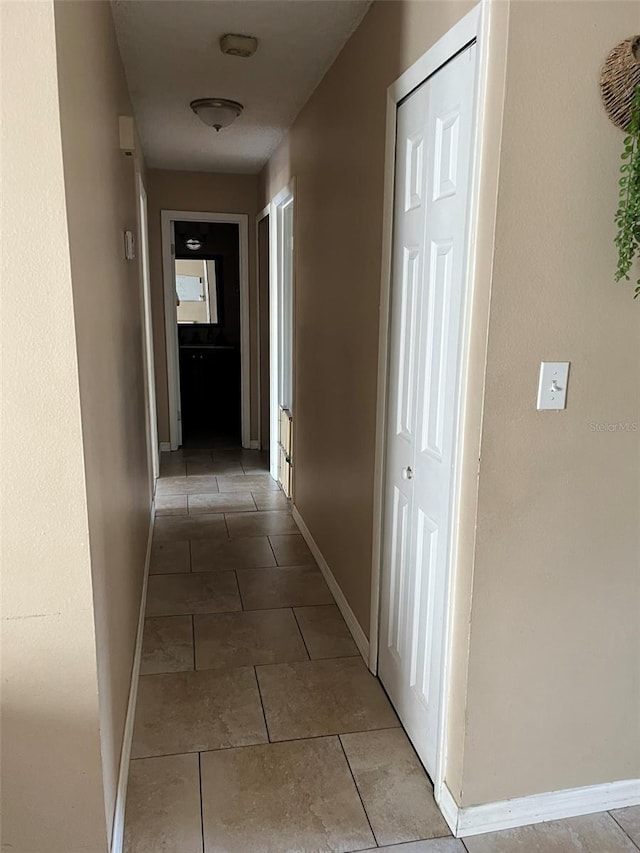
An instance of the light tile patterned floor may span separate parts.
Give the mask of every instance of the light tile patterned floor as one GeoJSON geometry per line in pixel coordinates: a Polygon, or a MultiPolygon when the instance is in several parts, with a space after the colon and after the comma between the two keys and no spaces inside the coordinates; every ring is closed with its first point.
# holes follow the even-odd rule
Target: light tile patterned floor
{"type": "Polygon", "coordinates": [[[373,850],[406,853],[637,853],[640,848],[640,807],[459,840],[453,839],[434,801],[431,786],[378,681],[369,674],[324,581],[289,512],[288,502],[267,474],[265,460],[258,452],[237,450],[163,453],[157,492],[158,513],[152,550],[142,663],[125,820],[125,853],[343,853],[373,850]]]}

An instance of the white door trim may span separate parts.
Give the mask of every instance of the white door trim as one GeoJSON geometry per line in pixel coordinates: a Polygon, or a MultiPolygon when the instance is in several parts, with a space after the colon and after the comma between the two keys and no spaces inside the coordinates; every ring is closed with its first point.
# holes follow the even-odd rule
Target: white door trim
{"type": "MultiPolygon", "coordinates": [[[[482,0],[387,89],[387,101],[379,344],[374,483],[373,539],[369,668],[375,675],[378,665],[380,598],[387,406],[387,385],[390,325],[390,307],[396,142],[396,116],[398,104],[449,60],[472,42],[477,44],[477,68],[471,165],[470,215],[467,243],[467,283],[463,309],[460,394],[457,422],[456,453],[452,507],[452,532],[449,559],[450,570],[445,592],[444,655],[438,734],[436,770],[433,781],[436,800],[440,801],[445,778],[447,726],[451,651],[453,590],[457,565],[461,518],[460,509],[463,436],[469,426],[466,420],[466,395],[471,326],[471,308],[475,298],[476,268],[481,246],[477,238],[481,191],[487,194],[496,189],[482,184],[482,171],[487,155],[484,134],[488,109],[487,81],[489,76],[489,59],[501,58],[506,63],[506,43],[498,46],[497,55],[491,37],[495,12],[495,0],[482,0]]],[[[498,161],[499,136],[497,146],[488,153],[498,161]]],[[[476,325],[488,321],[488,315],[474,318],[476,325]]],[[[479,430],[480,423],[472,426],[479,430]]]]}
{"type": "Polygon", "coordinates": [[[150,489],[152,497],[155,491],[155,482],[159,475],[159,452],[156,391],[155,382],[154,349],[152,321],[148,229],[148,209],[146,189],[140,171],[136,167],[137,210],[138,230],[138,259],[141,288],[141,306],[143,326],[143,339],[145,378],[147,435],[150,489]]]}
{"type": "MultiPolygon", "coordinates": [[[[288,185],[278,192],[272,199],[269,205],[269,235],[270,257],[269,288],[269,320],[270,338],[269,343],[270,363],[270,472],[273,479],[278,479],[279,463],[278,441],[280,417],[279,412],[279,363],[280,330],[278,318],[279,314],[279,288],[278,247],[279,236],[278,225],[278,210],[293,202],[294,206],[294,222],[293,229],[295,235],[295,178],[292,178],[288,185]]],[[[292,347],[289,355],[292,362],[292,395],[295,395],[295,371],[293,356],[295,345],[295,237],[294,244],[292,268],[292,286],[293,302],[292,309],[294,318],[292,347]]]]}
{"type": "Polygon", "coordinates": [[[176,450],[181,442],[181,423],[178,416],[180,398],[179,365],[175,287],[173,275],[171,247],[173,234],[173,221],[195,221],[238,224],[239,228],[239,238],[241,353],[241,431],[243,447],[250,448],[250,331],[249,308],[249,236],[248,214],[161,210],[161,221],[166,343],[170,438],[171,449],[176,450]]]}
{"type": "Polygon", "coordinates": [[[257,215],[255,221],[255,259],[256,281],[256,337],[255,344],[256,348],[257,380],[258,417],[257,434],[258,436],[257,445],[258,450],[262,447],[262,390],[261,373],[261,316],[260,311],[261,307],[260,294],[260,257],[259,234],[259,225],[270,213],[271,207],[268,203],[257,215]]]}

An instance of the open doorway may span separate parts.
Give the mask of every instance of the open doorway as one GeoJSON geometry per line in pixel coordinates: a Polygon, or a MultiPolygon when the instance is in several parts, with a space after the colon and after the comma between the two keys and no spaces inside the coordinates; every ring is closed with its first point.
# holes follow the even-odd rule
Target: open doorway
{"type": "Polygon", "coordinates": [[[293,321],[294,311],[295,270],[294,255],[294,210],[295,180],[275,196],[270,205],[270,311],[269,315],[270,383],[270,421],[269,425],[270,469],[272,477],[280,483],[287,497],[292,497],[293,483],[294,377],[293,373],[294,331],[293,321]]]}
{"type": "Polygon", "coordinates": [[[249,392],[248,217],[242,214],[220,214],[162,210],[163,256],[171,450],[179,447],[215,449],[249,445],[249,392]]]}
{"type": "Polygon", "coordinates": [[[219,223],[175,221],[174,226],[175,256],[174,260],[179,359],[180,405],[182,428],[182,446],[188,448],[213,448],[241,446],[241,338],[239,270],[239,229],[236,223],[219,223]]]}

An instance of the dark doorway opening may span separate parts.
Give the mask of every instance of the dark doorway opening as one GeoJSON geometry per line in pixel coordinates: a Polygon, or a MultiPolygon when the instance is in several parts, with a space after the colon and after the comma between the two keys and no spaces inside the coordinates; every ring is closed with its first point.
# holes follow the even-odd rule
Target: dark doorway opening
{"type": "Polygon", "coordinates": [[[177,306],[182,434],[182,447],[210,449],[241,446],[241,337],[239,227],[233,223],[220,223],[175,221],[175,273],[177,306]]]}

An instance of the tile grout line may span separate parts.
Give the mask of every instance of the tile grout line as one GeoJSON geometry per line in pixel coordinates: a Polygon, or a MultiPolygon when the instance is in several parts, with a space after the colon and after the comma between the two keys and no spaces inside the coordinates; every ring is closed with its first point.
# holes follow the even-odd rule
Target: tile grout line
{"type": "MultiPolygon", "coordinates": [[[[238,572],[245,571],[252,571],[265,572],[271,570],[281,569],[310,568],[306,566],[277,567],[269,566],[250,569],[223,569],[198,572],[190,572],[164,573],[154,574],[153,577],[158,579],[165,578],[184,578],[188,575],[195,575],[213,578],[233,573],[241,606],[241,609],[199,611],[194,614],[188,611],[155,613],[145,613],[145,618],[160,618],[190,615],[218,615],[241,612],[261,612],[275,610],[292,609],[298,605],[263,606],[250,608],[245,607],[238,576],[238,572]]],[[[360,658],[360,654],[348,654],[321,658],[325,660],[355,658],[360,658]]],[[[326,605],[300,605],[300,607],[317,607],[326,605]]],[[[380,681],[376,679],[381,686],[388,698],[386,691],[380,681]]]]}
{"type": "Polygon", "coordinates": [[[253,667],[254,675],[256,682],[261,707],[266,731],[267,735],[268,743],[272,743],[271,737],[267,720],[265,706],[264,708],[264,703],[257,673],[257,668],[255,664],[253,667]]]}
{"type": "Polygon", "coordinates": [[[639,846],[629,834],[625,828],[617,819],[611,810],[606,813],[613,819],[616,824],[629,839],[636,848],[640,850],[639,846]]]}
{"type": "Polygon", "coordinates": [[[310,661],[312,660],[306,641],[295,611],[295,607],[290,607],[291,610],[298,629],[300,635],[307,654],[310,661]]]}
{"type": "Polygon", "coordinates": [[[204,828],[203,803],[202,782],[201,754],[198,750],[198,764],[199,786],[200,808],[201,832],[202,851],[204,853],[205,849],[204,828]]]}
{"type": "MultiPolygon", "coordinates": [[[[271,541],[271,535],[267,533],[267,540],[275,561],[275,567],[280,567],[275,550],[271,541]]],[[[272,534],[275,535],[277,534],[272,534]]]]}
{"type": "MultiPolygon", "coordinates": [[[[297,663],[316,663],[316,660],[312,660],[308,661],[292,661],[276,663],[264,663],[252,664],[263,668],[290,665],[297,663]]],[[[399,724],[392,726],[384,726],[380,728],[372,729],[361,729],[345,732],[339,732],[339,734],[350,734],[363,732],[366,731],[379,731],[391,728],[401,728],[401,725],[399,724]]],[[[352,660],[361,660],[361,654],[338,658],[325,658],[320,660],[327,662],[333,660],[337,661],[352,660]]],[[[333,732],[325,735],[326,736],[331,736],[338,733],[333,732]]],[[[276,608],[279,609],[289,609],[287,608],[276,608]]],[[[301,738],[292,738],[296,740],[301,738]]],[[[248,611],[251,612],[258,612],[256,611],[248,611]]]]}
{"type": "Polygon", "coordinates": [[[341,735],[339,733],[337,737],[342,753],[344,757],[351,777],[363,809],[366,819],[374,840],[376,847],[380,847],[380,844],[375,833],[359,788],[356,780],[343,744],[341,735]]]}
{"type": "MultiPolygon", "coordinates": [[[[246,610],[240,586],[238,577],[237,570],[233,570],[234,572],[235,579],[241,606],[241,610],[238,612],[250,612],[246,610]]],[[[237,612],[239,611],[234,611],[237,612]]]]}
{"type": "MultiPolygon", "coordinates": [[[[168,757],[172,757],[180,755],[191,755],[197,753],[222,752],[230,750],[250,749],[256,746],[285,743],[297,743],[301,741],[340,737],[339,733],[328,733],[330,734],[310,735],[303,737],[264,741],[258,741],[254,743],[235,745],[237,746],[225,746],[216,748],[167,753],[162,753],[151,755],[143,755],[131,759],[131,761],[144,761],[156,758],[168,757]]],[[[384,731],[390,731],[389,727],[381,729],[370,729],[354,732],[346,732],[341,734],[357,734],[370,733],[384,731]]],[[[176,673],[159,673],[159,675],[174,674],[176,673]]],[[[259,664],[252,667],[255,670],[257,666],[265,666],[259,664]]],[[[447,838],[451,836],[441,836],[438,838],[447,838]]],[[[238,668],[249,668],[250,664],[246,666],[238,668]]],[[[205,672],[205,670],[199,670],[199,672],[205,672]]],[[[147,678],[152,676],[141,676],[147,678]]]]}

